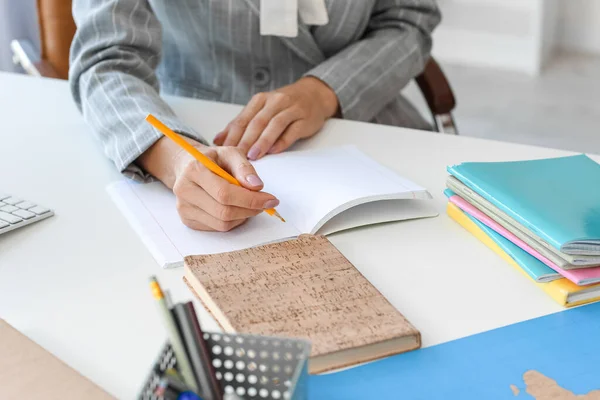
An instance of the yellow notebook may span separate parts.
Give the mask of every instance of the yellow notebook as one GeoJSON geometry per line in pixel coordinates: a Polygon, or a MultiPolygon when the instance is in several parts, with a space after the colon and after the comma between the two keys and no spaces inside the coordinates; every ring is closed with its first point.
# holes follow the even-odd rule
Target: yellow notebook
{"type": "Polygon", "coordinates": [[[520,267],[518,263],[497,244],[461,210],[452,203],[448,203],[447,208],[447,214],[458,223],[495,252],[511,265],[548,294],[556,301],[563,306],[567,307],[571,307],[588,303],[600,300],[600,284],[584,286],[579,286],[564,278],[545,283],[540,283],[536,282],[520,267]]]}

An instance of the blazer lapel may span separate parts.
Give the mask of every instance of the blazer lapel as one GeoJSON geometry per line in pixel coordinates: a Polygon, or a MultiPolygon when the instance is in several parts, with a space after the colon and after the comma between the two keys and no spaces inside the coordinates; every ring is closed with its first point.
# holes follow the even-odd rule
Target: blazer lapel
{"type": "MultiPolygon", "coordinates": [[[[282,37],[277,37],[278,39],[283,41],[286,45],[300,57],[314,66],[320,64],[325,60],[325,56],[315,41],[307,26],[303,25],[299,20],[298,27],[298,36],[294,38],[282,37]]],[[[245,0],[249,7],[256,15],[260,20],[260,0],[245,0]]]]}

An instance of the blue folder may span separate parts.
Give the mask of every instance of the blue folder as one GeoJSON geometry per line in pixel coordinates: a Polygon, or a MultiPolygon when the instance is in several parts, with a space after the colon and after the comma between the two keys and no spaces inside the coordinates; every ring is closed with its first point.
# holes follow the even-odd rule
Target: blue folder
{"type": "Polygon", "coordinates": [[[438,345],[394,356],[354,368],[329,374],[309,376],[309,400],[351,400],[355,399],[460,400],[535,399],[527,393],[528,387],[523,379],[524,373],[536,373],[544,377],[544,381],[551,385],[553,380],[562,389],[580,396],[600,388],[600,303],[594,303],[438,345]]]}
{"type": "Polygon", "coordinates": [[[600,165],[585,155],[578,155],[558,158],[511,162],[470,162],[448,167],[449,173],[552,246],[568,254],[600,254],[600,165]]]}

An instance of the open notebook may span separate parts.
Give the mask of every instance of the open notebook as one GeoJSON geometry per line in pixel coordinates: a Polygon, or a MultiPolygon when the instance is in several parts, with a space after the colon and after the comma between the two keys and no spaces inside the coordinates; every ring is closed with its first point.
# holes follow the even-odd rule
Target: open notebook
{"type": "Polygon", "coordinates": [[[400,176],[376,162],[354,147],[347,146],[313,151],[298,151],[269,156],[253,163],[265,185],[265,190],[277,196],[281,203],[276,210],[288,221],[284,224],[276,218],[262,213],[231,231],[223,233],[194,231],[183,225],[176,210],[174,194],[161,183],[141,184],[126,180],[110,185],[108,190],[115,202],[147,246],[158,263],[164,267],[182,266],[184,256],[210,254],[239,250],[263,244],[294,238],[301,234],[328,234],[351,228],[377,223],[437,216],[437,211],[430,200],[431,196],[426,189],[400,176]]]}

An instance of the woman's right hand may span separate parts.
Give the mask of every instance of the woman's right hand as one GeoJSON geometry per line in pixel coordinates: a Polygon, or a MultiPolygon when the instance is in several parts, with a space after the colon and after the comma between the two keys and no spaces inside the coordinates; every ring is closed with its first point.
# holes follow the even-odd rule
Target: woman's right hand
{"type": "Polygon", "coordinates": [[[183,223],[194,230],[211,231],[228,231],[242,224],[249,218],[257,215],[266,209],[276,207],[279,203],[275,196],[261,191],[264,185],[255,170],[240,149],[233,147],[207,147],[186,137],[186,140],[238,180],[242,186],[233,185],[209,170],[169,139],[164,136],[137,159],[140,166],[163,182],[166,186],[172,189],[177,199],[177,210],[183,223]]]}

